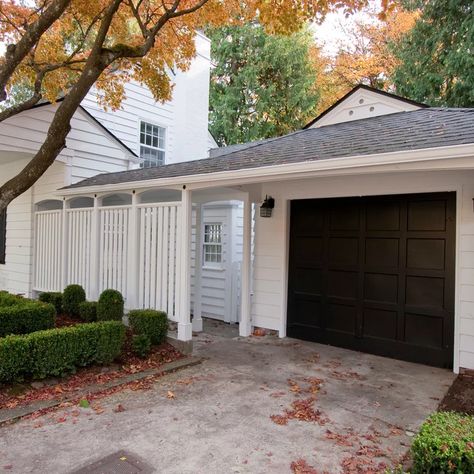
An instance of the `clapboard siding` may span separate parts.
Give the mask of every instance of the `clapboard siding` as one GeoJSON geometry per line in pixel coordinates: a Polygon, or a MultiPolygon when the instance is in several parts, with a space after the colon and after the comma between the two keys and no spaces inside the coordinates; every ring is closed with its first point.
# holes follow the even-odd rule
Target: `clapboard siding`
{"type": "MultiPolygon", "coordinates": [[[[89,177],[101,172],[125,170],[129,168],[129,156],[123,146],[107,134],[83,111],[79,109],[71,120],[72,129],[66,140],[67,146],[59,155],[55,162],[32,188],[14,200],[7,208],[6,263],[0,266],[0,288],[17,293],[32,295],[33,245],[33,224],[35,204],[45,200],[58,199],[57,190],[62,187],[85,177],[89,177]]],[[[19,172],[43,143],[51,120],[58,105],[48,104],[30,110],[9,119],[0,124],[0,182],[4,182],[19,172]],[[11,149],[16,155],[8,156],[11,149]]]]}
{"type": "Polygon", "coordinates": [[[172,99],[164,103],[156,102],[148,88],[134,81],[125,84],[125,98],[118,110],[104,110],[98,103],[97,99],[99,92],[93,88],[86,96],[82,104],[90,113],[137,154],[139,154],[139,122],[143,120],[166,128],[166,148],[165,159],[167,163],[193,160],[206,157],[209,149],[208,118],[209,85],[210,63],[210,41],[202,35],[198,34],[196,38],[196,45],[197,55],[191,63],[190,69],[185,73],[178,71],[174,74],[170,73],[171,79],[173,84],[172,99]]]}

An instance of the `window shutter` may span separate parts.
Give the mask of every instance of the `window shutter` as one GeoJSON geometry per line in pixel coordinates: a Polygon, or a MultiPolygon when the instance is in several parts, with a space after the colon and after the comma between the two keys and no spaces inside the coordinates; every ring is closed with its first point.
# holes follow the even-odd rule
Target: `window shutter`
{"type": "Polygon", "coordinates": [[[5,264],[6,250],[6,235],[7,215],[6,210],[5,210],[1,212],[0,213],[0,264],[5,264]]]}

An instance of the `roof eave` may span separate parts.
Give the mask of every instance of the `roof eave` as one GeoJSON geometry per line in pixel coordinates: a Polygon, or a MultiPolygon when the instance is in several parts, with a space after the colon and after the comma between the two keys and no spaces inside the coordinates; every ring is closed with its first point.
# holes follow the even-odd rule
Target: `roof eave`
{"type": "MultiPolygon", "coordinates": [[[[181,176],[119,183],[59,189],[56,194],[63,196],[85,195],[90,194],[154,188],[175,188],[186,185],[188,189],[195,189],[262,182],[279,180],[294,177],[308,177],[322,172],[342,170],[350,171],[358,168],[381,167],[392,165],[401,165],[409,163],[430,162],[448,159],[474,157],[474,143],[467,144],[403,151],[316,160],[243,169],[181,176]]],[[[474,160],[470,168],[474,169],[474,160]]],[[[448,163],[446,169],[450,169],[448,163]]]]}

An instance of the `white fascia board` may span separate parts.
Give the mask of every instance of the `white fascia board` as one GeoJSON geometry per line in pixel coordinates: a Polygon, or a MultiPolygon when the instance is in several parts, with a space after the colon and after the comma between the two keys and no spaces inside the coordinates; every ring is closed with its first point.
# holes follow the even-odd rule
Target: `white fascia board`
{"type": "Polygon", "coordinates": [[[316,177],[321,174],[327,175],[329,171],[335,174],[355,172],[376,172],[393,171],[394,165],[397,171],[403,171],[408,164],[408,171],[413,171],[413,163],[425,164],[423,168],[429,170],[428,164],[445,160],[445,163],[439,163],[434,169],[440,170],[461,169],[474,169],[474,144],[458,145],[405,151],[308,161],[288,164],[275,165],[237,170],[146,180],[59,190],[57,194],[64,196],[104,192],[134,190],[149,188],[174,188],[186,185],[188,189],[196,190],[211,187],[217,187],[273,181],[284,179],[306,177],[316,177]],[[464,163],[455,163],[454,159],[471,158],[464,163]]]}

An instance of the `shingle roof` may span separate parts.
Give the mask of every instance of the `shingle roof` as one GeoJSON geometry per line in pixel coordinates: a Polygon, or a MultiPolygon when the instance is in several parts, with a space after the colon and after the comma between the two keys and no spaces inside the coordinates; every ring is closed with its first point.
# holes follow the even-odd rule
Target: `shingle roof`
{"type": "Polygon", "coordinates": [[[425,108],[413,111],[403,112],[302,130],[280,137],[248,144],[244,147],[232,152],[215,157],[152,168],[113,173],[102,174],[89,178],[68,187],[71,188],[122,183],[139,181],[255,168],[267,166],[336,158],[429,148],[474,143],[474,109],[425,108]]]}

